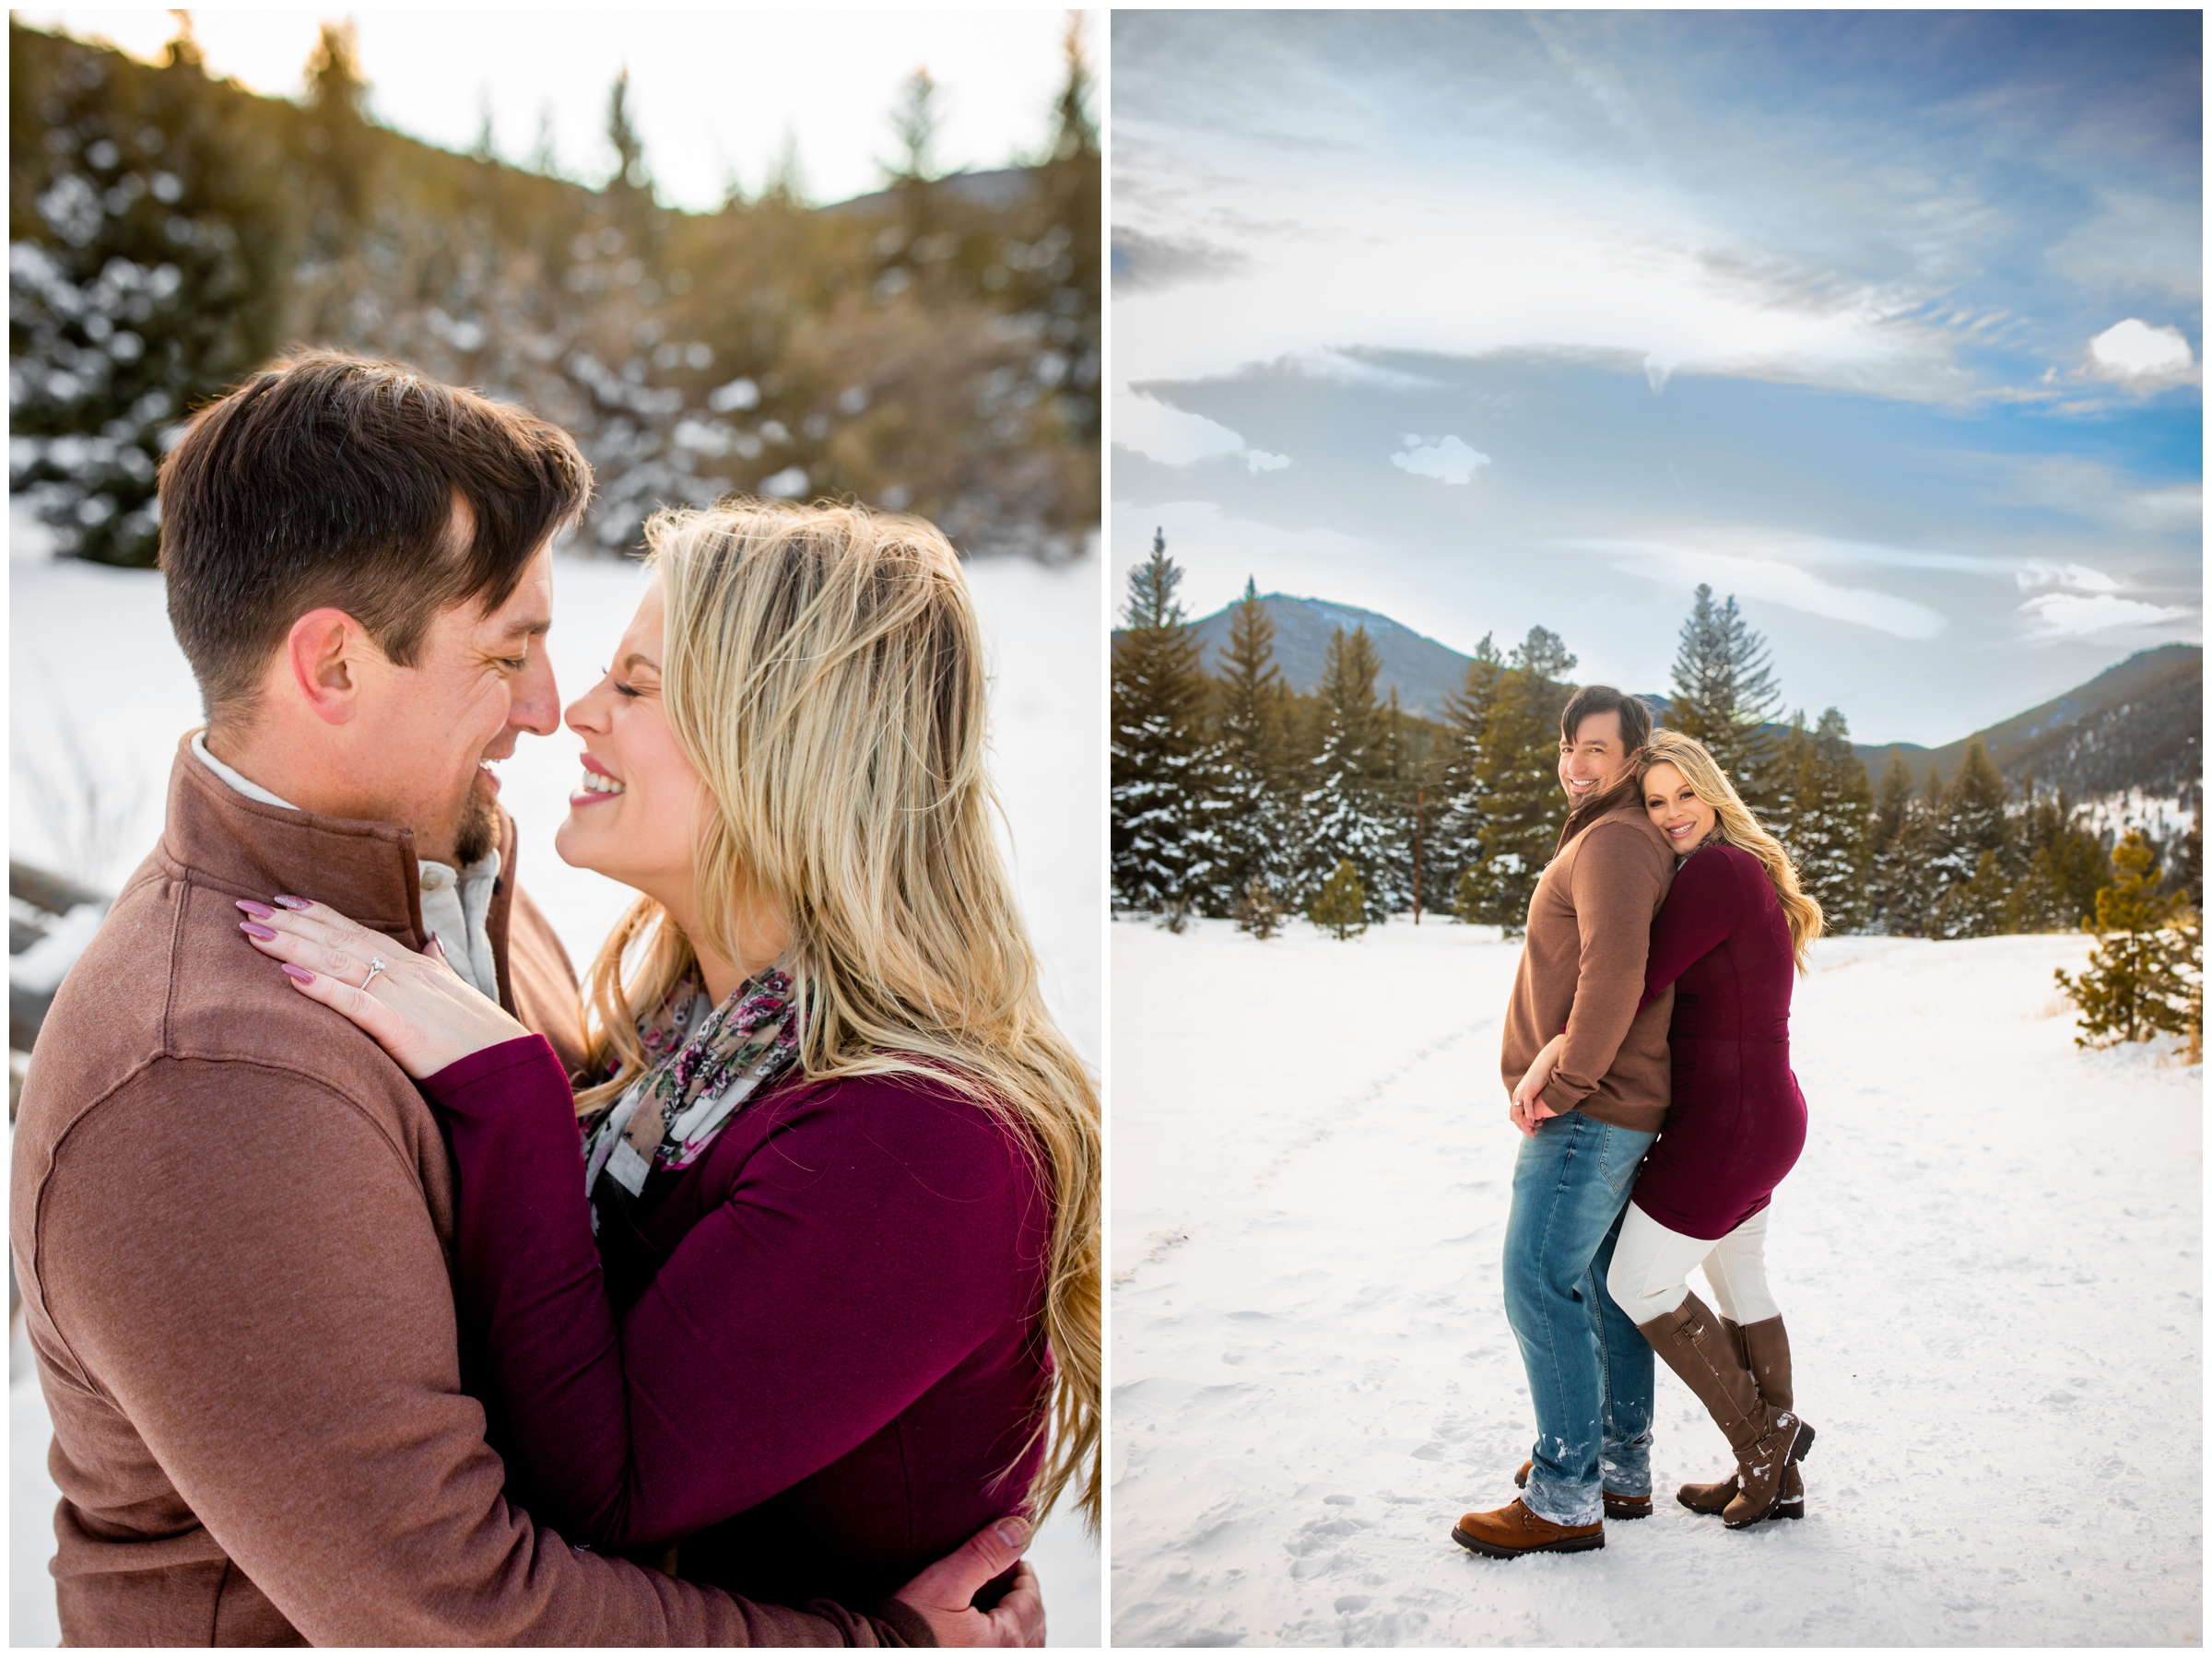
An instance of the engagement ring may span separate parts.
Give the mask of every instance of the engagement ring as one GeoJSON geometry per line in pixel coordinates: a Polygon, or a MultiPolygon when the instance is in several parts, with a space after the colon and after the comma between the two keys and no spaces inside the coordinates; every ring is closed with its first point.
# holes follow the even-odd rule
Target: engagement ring
{"type": "Polygon", "coordinates": [[[375,976],[386,970],[386,964],[377,958],[372,957],[368,973],[359,988],[365,993],[375,976]]]}

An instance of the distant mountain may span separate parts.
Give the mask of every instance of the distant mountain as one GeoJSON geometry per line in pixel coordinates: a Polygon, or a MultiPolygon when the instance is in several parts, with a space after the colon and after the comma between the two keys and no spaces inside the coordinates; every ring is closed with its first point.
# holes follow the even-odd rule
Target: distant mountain
{"type": "MultiPolygon", "coordinates": [[[[1406,711],[1436,721],[1444,718],[1443,697],[1459,689],[1470,658],[1377,613],[1328,601],[1279,594],[1264,594],[1259,601],[1276,627],[1275,658],[1290,689],[1311,695],[1320,687],[1331,632],[1365,627],[1382,663],[1375,687],[1378,699],[1386,701],[1394,687],[1406,711]]],[[[1230,642],[1231,611],[1226,607],[1192,624],[1202,645],[1202,667],[1212,676],[1224,672],[1221,658],[1230,642]]]]}
{"type": "MultiPolygon", "coordinates": [[[[2017,782],[2028,775],[2083,800],[2135,793],[2175,796],[2203,776],[2203,649],[2199,645],[2170,644],[2137,652],[2087,683],[2027,711],[1938,747],[1857,743],[1853,749],[1877,784],[1893,750],[1901,754],[1919,785],[1934,766],[1947,779],[1957,770],[1970,744],[1980,740],[2006,780],[2017,782]]],[[[1319,688],[1331,631],[1365,626],[1382,661],[1375,694],[1385,700],[1394,686],[1406,711],[1433,720],[1444,718],[1444,697],[1458,690],[1470,658],[1375,612],[1328,601],[1276,593],[1260,597],[1276,628],[1276,661],[1290,688],[1308,695],[1319,688]]],[[[1230,606],[1194,622],[1205,671],[1218,676],[1230,634],[1230,606]]],[[[1665,694],[1641,693],[1664,723],[1669,702],[1665,694]]]]}
{"type": "Polygon", "coordinates": [[[2170,644],[2137,652],[2087,683],[2021,714],[1935,749],[1910,744],[1853,746],[1877,782],[1893,749],[1902,755],[1917,783],[1924,783],[1932,765],[1947,779],[1957,770],[1970,744],[1979,740],[2007,781],[2018,781],[2029,774],[2081,800],[2136,791],[2173,795],[2202,777],[2203,653],[2201,645],[2170,644]]]}
{"type": "MultiPolygon", "coordinates": [[[[1034,185],[1034,171],[1025,167],[956,172],[933,181],[935,187],[993,210],[1004,210],[1018,203],[1034,185]]],[[[896,187],[865,194],[825,206],[820,211],[832,215],[851,212],[876,213],[885,211],[897,204],[900,193],[896,187]]]]}

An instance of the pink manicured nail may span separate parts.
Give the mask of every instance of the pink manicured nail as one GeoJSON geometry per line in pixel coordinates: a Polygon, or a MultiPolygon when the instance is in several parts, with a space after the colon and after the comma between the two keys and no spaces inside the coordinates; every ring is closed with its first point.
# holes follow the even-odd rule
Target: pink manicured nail
{"type": "Polygon", "coordinates": [[[240,923],[240,929],[250,935],[262,940],[272,940],[277,935],[275,931],[254,921],[250,920],[240,923]]]}
{"type": "Polygon", "coordinates": [[[276,895],[273,899],[275,903],[287,909],[296,911],[302,911],[312,906],[310,900],[288,895],[276,895]]]}
{"type": "Polygon", "coordinates": [[[312,972],[289,963],[280,963],[282,970],[288,976],[303,984],[314,982],[315,976],[312,972]]]}
{"type": "Polygon", "coordinates": [[[265,905],[251,899],[241,899],[235,900],[235,907],[261,920],[266,920],[274,914],[275,911],[265,905]]]}

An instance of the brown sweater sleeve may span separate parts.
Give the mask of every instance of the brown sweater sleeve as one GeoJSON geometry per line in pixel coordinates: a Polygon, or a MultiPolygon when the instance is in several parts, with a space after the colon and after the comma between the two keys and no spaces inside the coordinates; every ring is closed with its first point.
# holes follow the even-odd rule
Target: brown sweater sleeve
{"type": "Polygon", "coordinates": [[[320,1645],[868,1645],[909,1643],[916,1618],[894,1627],[820,1603],[809,1611],[759,1605],[573,1547],[508,1504],[480,1405],[460,1389],[452,1294],[442,1252],[408,1161],[362,1108],[303,1074],[243,1064],[159,1061],[88,1112],[64,1139],[38,1192],[37,1265],[45,1305],[80,1379],[112,1397],[209,1534],[309,1641],[320,1645]]]}
{"type": "Polygon", "coordinates": [[[1665,892],[1667,853],[1632,823],[1602,822],[1583,832],[1577,848],[1569,890],[1579,931],[1578,971],[1564,1045],[1541,1100],[1558,1114],[1574,1110],[1592,1094],[1613,1065],[1636,1015],[1641,993],[1653,920],[1665,892]]]}

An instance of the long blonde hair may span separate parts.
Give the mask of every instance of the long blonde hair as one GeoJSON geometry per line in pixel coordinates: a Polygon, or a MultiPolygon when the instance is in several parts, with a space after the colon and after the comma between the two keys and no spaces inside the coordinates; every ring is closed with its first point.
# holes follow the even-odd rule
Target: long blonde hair
{"type": "Polygon", "coordinates": [[[1809,970],[1809,946],[1824,930],[1824,914],[1818,903],[1802,890],[1794,864],[1781,843],[1754,818],[1727,777],[1700,742],[1679,732],[1659,728],[1652,734],[1638,760],[1637,776],[1640,785],[1653,767],[1664,762],[1676,768],[1700,800],[1717,811],[1720,838],[1751,854],[1762,864],[1776,893],[1789,928],[1795,968],[1801,975],[1809,970]]]}
{"type": "MultiPolygon", "coordinates": [[[[694,862],[700,941],[725,958],[741,901],[772,902],[791,934],[785,963],[799,986],[801,1064],[807,1077],[912,1075],[955,1087],[1009,1125],[1048,1175],[1055,1197],[1042,1323],[1056,1371],[1036,1430],[1048,1443],[1030,1509],[1041,1518],[1073,1479],[1090,1528],[1100,1524],[1101,1163],[1099,1097],[1092,1077],[1041,1005],[1038,964],[992,830],[998,803],[983,760],[986,696],[981,629],[954,548],[927,522],[846,506],[730,500],[712,509],[660,511],[644,531],[666,603],[663,699],[669,723],[708,795],[694,862]]],[[[695,959],[692,945],[653,899],[641,899],[616,927],[592,968],[591,1074],[617,1074],[577,1096],[580,1114],[617,1097],[650,1065],[636,1028],[695,959]]]]}

